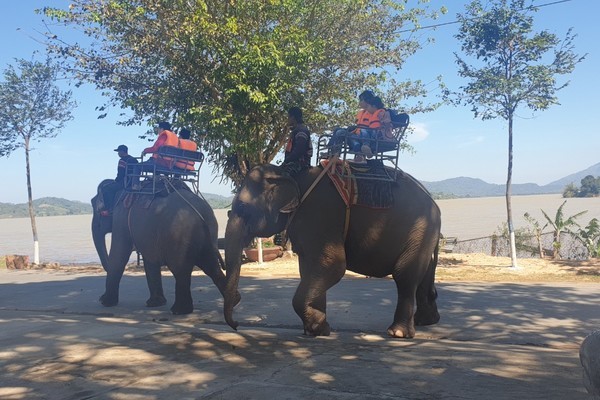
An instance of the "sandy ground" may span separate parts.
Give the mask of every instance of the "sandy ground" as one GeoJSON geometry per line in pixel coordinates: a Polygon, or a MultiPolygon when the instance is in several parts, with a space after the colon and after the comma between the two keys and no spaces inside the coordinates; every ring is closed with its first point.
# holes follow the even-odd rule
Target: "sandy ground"
{"type": "MultiPolygon", "coordinates": [[[[516,268],[511,267],[510,257],[495,257],[483,254],[472,253],[468,254],[445,253],[440,255],[435,279],[440,282],[592,282],[600,283],[600,259],[596,259],[581,261],[542,259],[536,258],[518,259],[516,268]]],[[[262,264],[254,262],[247,262],[243,264],[242,275],[247,276],[299,277],[297,256],[286,254],[282,257],[262,264]]],[[[85,271],[103,273],[102,267],[98,264],[72,265],[46,264],[39,267],[46,269],[57,269],[65,271],[85,271]]],[[[133,272],[138,269],[136,265],[129,265],[128,270],[133,272]]],[[[348,270],[347,275],[357,275],[348,270]]]]}
{"type": "Polygon", "coordinates": [[[290,303],[298,281],[298,261],[294,255],[264,264],[245,263],[239,288],[243,299],[234,313],[241,326],[236,333],[223,323],[221,297],[211,281],[199,271],[193,282],[194,314],[173,317],[168,310],[173,300],[174,280],[169,272],[163,272],[168,305],[155,309],[142,306],[148,292],[141,268],[130,266],[121,283],[120,305],[107,310],[96,302],[104,287],[105,273],[99,265],[46,265],[43,270],[4,271],[0,275],[0,399],[28,400],[33,399],[256,399],[265,398],[288,399],[324,398],[340,400],[411,399],[470,400],[587,400],[577,349],[585,336],[600,326],[598,289],[600,281],[600,263],[521,259],[518,268],[511,268],[509,259],[476,254],[442,254],[437,272],[441,322],[435,325],[418,328],[414,340],[390,339],[384,334],[394,310],[396,291],[390,280],[358,278],[351,273],[328,292],[328,317],[333,327],[332,337],[306,338],[290,303]]]}

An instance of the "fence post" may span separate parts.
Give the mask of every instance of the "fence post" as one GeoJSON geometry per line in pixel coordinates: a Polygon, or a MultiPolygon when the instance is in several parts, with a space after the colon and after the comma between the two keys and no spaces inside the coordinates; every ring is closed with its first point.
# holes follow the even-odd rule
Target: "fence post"
{"type": "Polygon", "coordinates": [[[492,243],[491,241],[491,254],[492,256],[496,256],[497,254],[497,242],[498,238],[495,234],[491,236],[492,243]]]}

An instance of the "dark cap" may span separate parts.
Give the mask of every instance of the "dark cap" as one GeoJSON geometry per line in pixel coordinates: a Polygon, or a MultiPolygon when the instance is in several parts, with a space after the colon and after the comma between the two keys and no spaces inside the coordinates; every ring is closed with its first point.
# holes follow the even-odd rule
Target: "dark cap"
{"type": "Polygon", "coordinates": [[[158,123],[158,127],[162,129],[169,130],[171,130],[171,124],[168,122],[162,121],[158,123]]]}
{"type": "Polygon", "coordinates": [[[115,149],[114,150],[114,151],[121,152],[121,151],[127,153],[128,151],[128,147],[124,145],[120,145],[115,149]]]}

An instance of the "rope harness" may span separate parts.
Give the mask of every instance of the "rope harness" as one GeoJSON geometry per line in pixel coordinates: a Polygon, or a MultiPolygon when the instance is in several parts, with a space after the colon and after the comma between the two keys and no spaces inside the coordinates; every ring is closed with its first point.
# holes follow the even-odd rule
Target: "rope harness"
{"type": "MultiPolygon", "coordinates": [[[[297,211],[300,207],[303,202],[327,173],[330,169],[334,168],[335,165],[339,158],[337,155],[332,156],[327,165],[313,182],[301,198],[298,204],[294,210],[290,215],[286,224],[285,229],[285,235],[283,238],[283,243],[286,243],[288,239],[287,231],[297,211]]],[[[343,242],[345,242],[347,235],[349,226],[350,216],[350,206],[346,205],[345,221],[344,225],[343,238],[343,242]]]]}

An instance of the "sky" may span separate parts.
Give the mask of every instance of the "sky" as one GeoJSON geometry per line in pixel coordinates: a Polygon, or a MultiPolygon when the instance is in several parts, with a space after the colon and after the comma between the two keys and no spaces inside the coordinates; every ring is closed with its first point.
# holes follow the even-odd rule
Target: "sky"
{"type": "MultiPolygon", "coordinates": [[[[544,185],[589,167],[600,162],[600,114],[597,95],[600,91],[600,46],[597,41],[600,36],[600,24],[596,21],[600,11],[600,2],[592,0],[536,0],[534,4],[542,7],[534,14],[536,30],[545,29],[563,38],[571,26],[578,36],[575,41],[576,53],[588,55],[569,77],[559,77],[559,82],[571,82],[558,95],[560,104],[535,113],[525,108],[519,109],[514,124],[513,163],[512,183],[534,183],[544,185]]],[[[36,143],[31,154],[31,174],[34,199],[50,196],[87,202],[95,193],[97,184],[103,179],[115,177],[118,158],[113,150],[120,144],[127,144],[132,155],[137,156],[151,143],[138,138],[148,127],[125,127],[117,125],[119,110],[112,110],[106,119],[97,119],[95,108],[103,103],[101,95],[89,86],[71,89],[78,106],[74,112],[74,117],[57,137],[36,143]]],[[[399,166],[419,180],[436,181],[458,177],[479,178],[489,183],[502,184],[507,180],[508,138],[506,121],[501,120],[477,121],[468,107],[442,106],[434,112],[410,116],[414,133],[408,138],[415,150],[414,154],[401,154],[399,166]]],[[[43,60],[44,46],[36,40],[45,29],[42,17],[34,13],[34,9],[46,6],[68,7],[69,1],[53,0],[25,0],[17,2],[2,1],[0,5],[3,21],[0,27],[2,42],[0,56],[0,70],[4,71],[17,58],[31,59],[33,52],[38,50],[43,60]]],[[[457,74],[454,52],[460,51],[460,45],[453,37],[458,28],[458,24],[448,24],[434,29],[423,30],[418,34],[435,39],[406,61],[399,77],[432,82],[440,74],[448,88],[455,91],[464,82],[457,74]]],[[[22,203],[27,201],[24,151],[19,149],[8,157],[0,158],[0,203],[22,203]]],[[[213,175],[212,165],[204,163],[201,174],[201,192],[229,196],[232,189],[230,185],[220,183],[220,177],[213,175]]],[[[447,6],[448,13],[436,21],[422,21],[422,26],[454,22],[458,13],[462,13],[467,0],[430,0],[433,7],[447,6]]],[[[431,101],[440,94],[431,83],[431,101]]]]}

